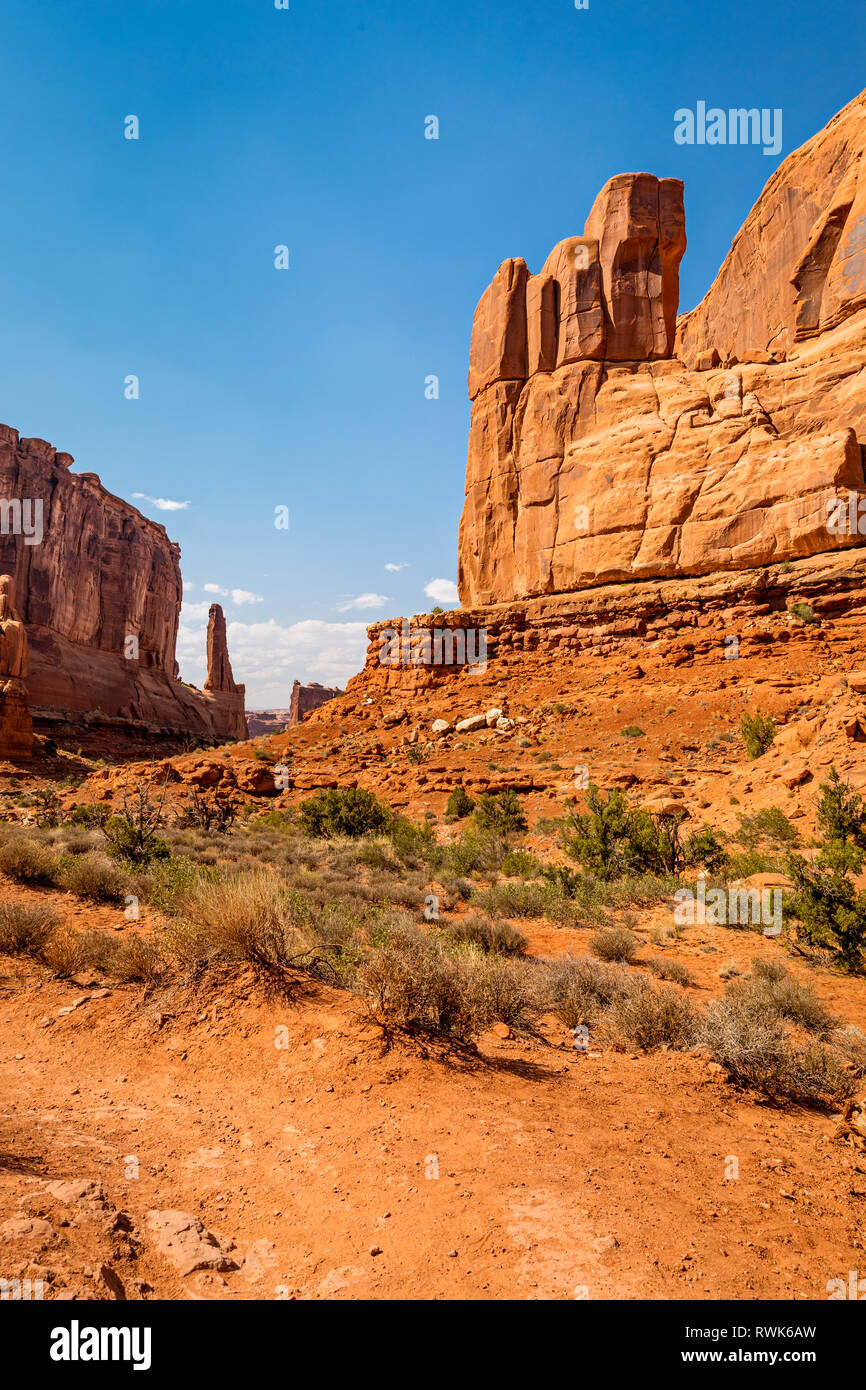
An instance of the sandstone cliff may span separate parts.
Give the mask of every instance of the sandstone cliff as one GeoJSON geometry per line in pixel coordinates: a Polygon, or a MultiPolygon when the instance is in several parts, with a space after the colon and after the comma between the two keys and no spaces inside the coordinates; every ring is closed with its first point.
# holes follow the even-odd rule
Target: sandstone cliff
{"type": "Polygon", "coordinates": [[[739,235],[711,291],[674,334],[679,262],[686,244],[680,183],[643,174],[619,175],[601,191],[580,236],[559,243],[537,277],[519,260],[505,262],[479,304],[473,327],[469,387],[472,404],[466,494],[459,541],[459,586],[463,606],[508,602],[615,582],[741,570],[863,543],[856,529],[827,527],[834,499],[864,489],[863,443],[866,438],[866,252],[863,239],[866,222],[866,93],[777,169],[739,235]]]}
{"type": "Polygon", "coordinates": [[[336,688],[326,688],[316,681],[304,686],[296,679],[293,684],[291,696],[289,717],[287,727],[291,727],[301,723],[306,714],[318,708],[323,704],[337,696],[341,692],[336,688]]]}
{"type": "Polygon", "coordinates": [[[18,611],[26,629],[30,649],[29,700],[35,723],[45,731],[94,726],[116,735],[152,732],[169,738],[207,740],[242,737],[243,694],[199,692],[179,681],[175,650],[182,593],[178,546],[170,541],[163,527],[142,516],[135,508],[108,493],[94,473],[71,473],[72,458],[40,439],[20,439],[15,429],[0,425],[0,570],[14,577],[18,611]]]}

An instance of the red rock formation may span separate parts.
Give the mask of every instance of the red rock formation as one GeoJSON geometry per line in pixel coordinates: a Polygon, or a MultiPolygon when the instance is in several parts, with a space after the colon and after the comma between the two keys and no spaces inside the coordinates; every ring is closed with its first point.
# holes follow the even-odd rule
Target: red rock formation
{"type": "Polygon", "coordinates": [[[225,617],[220,605],[214,604],[210,607],[207,634],[207,653],[208,673],[203,690],[211,696],[216,706],[223,711],[223,723],[230,737],[240,740],[249,737],[244,712],[245,686],[235,684],[228,653],[225,617]]]}
{"type": "Polygon", "coordinates": [[[299,681],[295,680],[292,688],[289,717],[287,728],[301,723],[306,715],[342,692],[336,688],[327,688],[316,682],[312,682],[306,686],[302,686],[299,681]]]}
{"type": "Polygon", "coordinates": [[[866,304],[866,91],[854,99],[819,132],[778,166],[736,237],[714,283],[700,304],[678,322],[677,355],[691,367],[701,358],[709,362],[714,352],[722,363],[744,362],[751,356],[783,358],[799,341],[835,327],[866,304]]]}
{"type": "Polygon", "coordinates": [[[863,543],[859,530],[829,525],[835,503],[864,488],[862,441],[866,438],[866,394],[851,387],[866,365],[866,252],[863,245],[866,94],[777,169],[702,305],[681,319],[674,338],[679,262],[685,246],[681,184],[643,174],[618,176],[601,190],[580,237],[559,243],[538,276],[529,276],[522,261],[505,262],[479,304],[473,329],[469,386],[473,400],[465,501],[459,541],[459,586],[463,605],[502,603],[609,583],[744,569],[863,543]]]}
{"type": "Polygon", "coordinates": [[[32,755],[33,731],[27,696],[26,680],[29,673],[29,656],[26,632],[15,607],[14,579],[7,574],[0,577],[0,757],[28,761],[32,755]]]}
{"type": "Polygon", "coordinates": [[[168,539],[165,529],[104,489],[95,473],[70,473],[72,458],[39,439],[20,439],[15,429],[0,425],[0,568],[15,579],[18,606],[27,631],[30,649],[29,699],[34,719],[43,730],[95,727],[113,736],[144,733],[178,739],[216,740],[236,736],[237,704],[197,690],[179,681],[175,647],[182,594],[178,546],[168,539]]]}

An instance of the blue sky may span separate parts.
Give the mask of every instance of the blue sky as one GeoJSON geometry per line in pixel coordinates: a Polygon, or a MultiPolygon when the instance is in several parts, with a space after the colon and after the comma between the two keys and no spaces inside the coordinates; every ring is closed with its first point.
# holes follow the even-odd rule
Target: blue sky
{"type": "Polygon", "coordinates": [[[580,232],[596,191],[613,173],[641,169],[685,179],[688,249],[681,270],[681,309],[701,299],[755,198],[777,164],[863,87],[863,0],[719,5],[598,0],[577,11],[572,0],[436,0],[291,0],[287,11],[268,0],[5,1],[0,123],[6,192],[0,253],[2,422],[54,442],[116,493],[189,504],[174,511],[137,499],[181,544],[186,597],[179,657],[186,678],[203,680],[203,616],[213,596],[224,602],[236,679],[246,680],[250,707],[287,704],[293,677],[341,683],[362,664],[367,621],[430,609],[429,582],[454,581],[469,413],[465,383],[472,310],[502,259],[522,255],[535,272],[557,240],[580,232]],[[673,139],[675,109],[707,105],[782,108],[784,141],[778,158],[752,146],[680,146],[673,139]],[[123,382],[132,373],[140,380],[140,399],[126,400],[123,382]],[[290,269],[274,269],[277,245],[289,246],[290,269]],[[126,116],[139,117],[140,139],[124,139],[126,116]],[[274,507],[289,507],[290,528],[274,528],[274,507]],[[425,116],[440,121],[439,140],[424,139],[425,116]],[[439,377],[439,399],[425,399],[425,377],[439,377]]]}

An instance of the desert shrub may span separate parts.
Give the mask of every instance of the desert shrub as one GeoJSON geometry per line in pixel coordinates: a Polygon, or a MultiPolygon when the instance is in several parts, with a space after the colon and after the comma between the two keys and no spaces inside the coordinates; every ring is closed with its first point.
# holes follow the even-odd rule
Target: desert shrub
{"type": "Polygon", "coordinates": [[[740,720],[740,731],[748,756],[753,759],[762,755],[773,743],[776,733],[776,727],[772,718],[761,714],[756,711],[753,715],[745,711],[740,720]]]}
{"type": "Polygon", "coordinates": [[[104,847],[105,841],[101,833],[97,830],[74,826],[65,825],[56,832],[56,838],[52,837],[54,843],[60,846],[63,853],[71,855],[81,855],[104,847]]]}
{"type": "MultiPolygon", "coordinates": [[[[828,867],[820,861],[810,865],[801,855],[791,854],[787,860],[787,868],[796,890],[788,911],[797,919],[797,934],[814,946],[831,951],[843,967],[851,971],[862,969],[866,947],[866,891],[858,890],[843,866],[836,864],[828,867]]],[[[833,842],[833,846],[845,849],[844,842],[833,842]]]]}
{"type": "MultiPolygon", "coordinates": [[[[137,876],[132,891],[149,903],[153,907],[168,915],[173,915],[178,912],[185,895],[202,876],[207,876],[208,866],[202,855],[203,869],[198,869],[190,857],[172,854],[167,858],[153,861],[143,873],[137,876]]],[[[217,862],[214,856],[212,863],[217,862]]]]}
{"type": "Polygon", "coordinates": [[[678,962],[658,957],[653,957],[647,961],[647,966],[652,973],[663,980],[670,981],[685,987],[696,985],[696,980],[693,974],[685,966],[678,962]]]}
{"type": "Polygon", "coordinates": [[[198,928],[210,949],[209,955],[217,958],[242,959],[264,969],[292,964],[293,954],[287,929],[285,893],[278,881],[264,869],[245,873],[235,873],[225,878],[196,881],[184,898],[182,910],[188,921],[198,928]]]}
{"type": "Polygon", "coordinates": [[[510,850],[504,855],[501,865],[501,872],[507,876],[526,878],[533,878],[544,872],[543,866],[535,856],[528,852],[520,850],[510,850]]]}
{"type": "Polygon", "coordinates": [[[110,816],[110,807],[104,803],[95,804],[94,803],[76,805],[67,816],[67,823],[83,826],[87,828],[101,828],[110,816]]]}
{"type": "Polygon", "coordinates": [[[494,794],[484,793],[479,796],[474,813],[475,822],[480,830],[493,832],[502,835],[525,831],[527,827],[527,822],[519,799],[515,792],[509,789],[494,794]]]}
{"type": "Polygon", "coordinates": [[[342,835],[354,838],[373,833],[385,833],[391,822],[391,811],[373,793],[360,788],[338,787],[321,791],[301,803],[299,810],[299,821],[302,831],[307,835],[328,839],[342,835]]]}
{"type": "Polygon", "coordinates": [[[769,1010],[809,1031],[827,1037],[836,1029],[837,1021],[812,988],[797,981],[781,962],[755,957],[752,963],[751,978],[740,987],[758,1006],[769,1010]]]}
{"type": "MultiPolygon", "coordinates": [[[[556,865],[546,865],[541,868],[541,875],[555,886],[564,897],[574,898],[580,890],[582,880],[585,876],[565,865],[558,864],[556,865]]],[[[503,871],[506,872],[505,867],[503,863],[503,871]]]]}
{"type": "Polygon", "coordinates": [[[95,902],[118,903],[123,901],[130,887],[128,878],[113,860],[100,851],[91,851],[78,856],[66,867],[64,875],[64,886],[77,896],[95,902]]]}
{"type": "Polygon", "coordinates": [[[820,785],[821,794],[817,806],[817,823],[825,841],[852,844],[866,849],[866,808],[861,795],[840,777],[835,767],[831,766],[827,782],[820,785]]]}
{"type": "Polygon", "coordinates": [[[47,846],[35,840],[21,836],[15,836],[0,846],[0,871],[18,882],[34,885],[57,886],[62,876],[62,871],[59,859],[47,846]]]}
{"type": "Polygon", "coordinates": [[[679,990],[666,985],[656,990],[643,980],[637,979],[631,982],[631,987],[614,998],[605,1020],[605,1028],[621,1042],[644,1051],[650,1051],[660,1047],[687,1048],[694,1042],[698,1028],[698,1017],[690,999],[679,990]]]}
{"type": "Polygon", "coordinates": [[[596,877],[609,880],[623,871],[626,861],[625,847],[628,839],[630,809],[621,790],[614,788],[606,798],[594,782],[589,782],[586,792],[587,813],[571,812],[566,816],[562,836],[562,843],[568,854],[596,877]]]}
{"type": "Polygon", "coordinates": [[[833,1038],[833,1042],[842,1056],[844,1060],[848,1062],[853,1075],[861,1078],[866,1076],[866,1032],[853,1025],[844,1025],[837,1030],[833,1038]]]}
{"type": "Polygon", "coordinates": [[[444,873],[463,878],[474,872],[489,874],[498,871],[509,848],[507,837],[496,834],[469,829],[463,832],[461,836],[450,844],[432,848],[427,858],[431,865],[444,873]]]}
{"type": "Polygon", "coordinates": [[[115,959],[111,973],[117,978],[126,982],[135,982],[139,981],[152,984],[158,982],[164,975],[168,967],[168,963],[158,942],[150,937],[133,935],[120,941],[120,949],[115,959]]]}
{"type": "MultiPolygon", "coordinates": [[[[237,812],[235,806],[227,796],[217,791],[210,792],[191,787],[180,820],[181,825],[195,826],[208,833],[226,834],[235,821],[237,812]]],[[[256,750],[254,756],[262,756],[262,750],[256,750]]],[[[264,754],[265,761],[268,756],[264,754]]]]}
{"type": "Polygon", "coordinates": [[[815,1043],[799,1049],[790,1042],[782,1016],[762,1007],[747,993],[735,985],[729,986],[724,998],[709,1005],[700,1033],[701,1040],[734,1080],[773,1097],[805,1102],[839,1102],[857,1090],[857,1082],[839,1055],[815,1043]]]}
{"type": "Polygon", "coordinates": [[[0,951],[15,955],[20,954],[39,957],[56,929],[58,919],[54,910],[41,904],[30,904],[7,902],[0,904],[0,951]]]}
{"type": "Polygon", "coordinates": [[[169,947],[185,968],[194,970],[220,961],[245,960],[271,978],[292,969],[332,979],[348,972],[347,957],[361,918],[351,905],[340,903],[316,903],[309,894],[284,888],[272,874],[259,868],[220,877],[196,880],[182,900],[183,921],[169,934],[169,947]]]}
{"type": "Polygon", "coordinates": [[[355,987],[378,1022],[388,1028],[420,1029],[446,1034],[467,1042],[493,1021],[519,1022],[533,1003],[532,977],[526,964],[488,956],[472,949],[450,950],[421,931],[397,925],[388,931],[381,945],[366,953],[359,965],[355,987]]]}
{"type": "Polygon", "coordinates": [[[802,602],[791,603],[788,608],[788,612],[797,618],[803,623],[807,625],[817,624],[818,620],[813,609],[809,604],[802,602]]]}
{"type": "Polygon", "coordinates": [[[36,823],[41,827],[53,827],[58,825],[62,818],[62,811],[59,796],[54,788],[37,788],[33,794],[36,823]]]}
{"type": "Polygon", "coordinates": [[[488,953],[506,955],[525,955],[528,949],[528,939],[508,921],[492,922],[486,918],[475,914],[459,922],[449,924],[446,929],[448,937],[455,943],[476,945],[488,953]]]}
{"type": "Polygon", "coordinates": [[[502,882],[486,889],[476,890],[472,899],[482,910],[496,916],[512,916],[522,918],[533,918],[545,916],[553,916],[562,905],[560,895],[548,883],[528,882],[502,882]]]}
{"type": "Polygon", "coordinates": [[[629,988],[629,977],[621,967],[606,965],[590,958],[567,959],[546,962],[543,988],[547,1004],[570,1030],[581,1025],[593,1023],[618,995],[629,988]]]}
{"type": "Polygon", "coordinates": [[[259,827],[272,829],[284,833],[288,833],[296,828],[296,816],[293,810],[272,808],[256,817],[250,828],[255,829],[259,827]]]}
{"type": "Polygon", "coordinates": [[[170,851],[159,833],[163,823],[164,805],[168,782],[167,767],[157,793],[157,773],[152,765],[148,781],[142,777],[134,788],[127,786],[122,789],[120,810],[109,816],[101,827],[109,844],[109,853],[116,858],[126,859],[136,865],[146,865],[155,859],[167,857],[170,851]]]}
{"type": "Polygon", "coordinates": [[[450,793],[446,805],[446,815],[457,818],[462,818],[470,814],[475,808],[475,803],[461,784],[457,784],[450,793]]]}
{"type": "Polygon", "coordinates": [[[762,809],[750,817],[739,813],[739,827],[734,837],[748,851],[754,850],[762,841],[767,841],[776,846],[793,846],[799,843],[800,838],[799,833],[779,807],[774,806],[762,809]]]}
{"type": "Polygon", "coordinates": [[[645,737],[645,733],[639,726],[633,725],[626,725],[621,731],[621,735],[625,737],[635,738],[640,737],[645,737]]]}
{"type": "Polygon", "coordinates": [[[435,835],[429,822],[416,823],[401,814],[392,817],[388,832],[389,839],[394,849],[402,861],[414,865],[426,861],[435,845],[435,835]]]}
{"type": "Polygon", "coordinates": [[[73,976],[85,965],[80,938],[81,934],[65,930],[53,933],[42,948],[41,955],[42,961],[55,976],[65,979],[73,976]]]}
{"type": "Polygon", "coordinates": [[[590,937],[589,948],[596,957],[607,962],[628,962],[633,959],[638,945],[638,938],[626,928],[612,927],[597,931],[590,937]]]}

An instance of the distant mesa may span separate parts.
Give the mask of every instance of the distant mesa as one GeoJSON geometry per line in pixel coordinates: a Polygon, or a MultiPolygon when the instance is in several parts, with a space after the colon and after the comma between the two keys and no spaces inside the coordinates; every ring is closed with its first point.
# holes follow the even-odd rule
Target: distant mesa
{"type": "Polygon", "coordinates": [[[299,681],[295,679],[292,690],[288,726],[292,727],[302,722],[305,716],[325,703],[343,692],[338,688],[327,688],[315,681],[307,685],[301,685],[299,681]]]}

